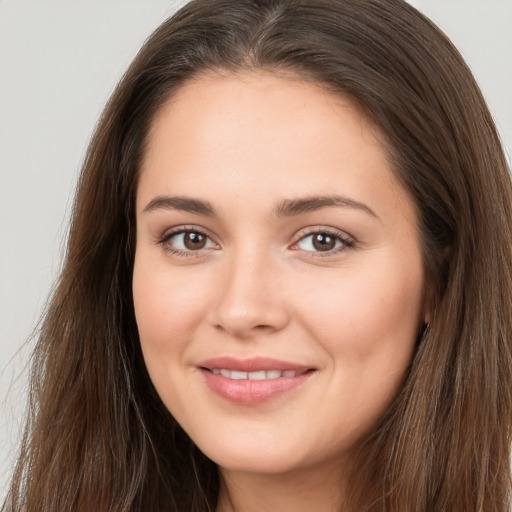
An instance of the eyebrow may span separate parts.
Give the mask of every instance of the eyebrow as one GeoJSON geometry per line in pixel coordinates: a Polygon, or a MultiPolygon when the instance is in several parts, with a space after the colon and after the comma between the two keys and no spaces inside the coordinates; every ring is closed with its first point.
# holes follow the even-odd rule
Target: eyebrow
{"type": "MultiPolygon", "coordinates": [[[[335,195],[329,196],[317,196],[294,199],[287,199],[280,202],[273,210],[273,214],[277,217],[289,217],[299,215],[310,212],[329,207],[346,207],[360,210],[376,218],[379,218],[375,212],[365,204],[347,197],[335,195]]],[[[169,209],[180,210],[204,216],[213,217],[217,216],[216,210],[209,202],[194,198],[182,196],[164,196],[160,195],[153,198],[146,206],[143,211],[148,212],[163,209],[169,209]]]]}
{"type": "Polygon", "coordinates": [[[180,196],[156,196],[147,204],[143,211],[146,212],[150,212],[161,209],[169,209],[180,210],[201,215],[212,217],[217,215],[216,211],[210,203],[199,199],[180,196]]]}
{"type": "Polygon", "coordinates": [[[380,217],[367,205],[347,197],[335,195],[328,196],[317,196],[281,201],[274,210],[276,217],[285,217],[298,215],[328,207],[334,207],[338,206],[357,209],[367,213],[376,218],[380,217]]]}

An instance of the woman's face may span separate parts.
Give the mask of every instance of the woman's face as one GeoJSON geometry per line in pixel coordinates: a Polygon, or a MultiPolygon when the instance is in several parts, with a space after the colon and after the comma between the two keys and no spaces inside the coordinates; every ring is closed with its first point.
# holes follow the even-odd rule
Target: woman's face
{"type": "Polygon", "coordinates": [[[154,385],[165,405],[203,452],[226,470],[273,474],[325,464],[341,464],[381,416],[398,390],[412,356],[420,325],[426,317],[426,286],[415,211],[412,201],[395,179],[376,131],[348,100],[297,79],[287,80],[260,72],[231,76],[205,75],[185,85],[158,113],[150,132],[137,193],[137,241],[133,283],[135,310],[145,362],[154,385]]]}

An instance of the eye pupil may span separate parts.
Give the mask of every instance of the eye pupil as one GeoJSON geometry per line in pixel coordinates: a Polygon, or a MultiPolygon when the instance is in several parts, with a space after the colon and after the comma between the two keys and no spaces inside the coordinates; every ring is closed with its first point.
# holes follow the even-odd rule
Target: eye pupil
{"type": "Polygon", "coordinates": [[[183,242],[186,248],[190,250],[196,250],[204,248],[206,244],[206,236],[200,233],[194,232],[187,232],[184,236],[183,242]]]}
{"type": "Polygon", "coordinates": [[[313,236],[313,245],[316,250],[321,251],[327,251],[332,250],[335,246],[336,242],[335,238],[326,234],[318,233],[313,236]]]}

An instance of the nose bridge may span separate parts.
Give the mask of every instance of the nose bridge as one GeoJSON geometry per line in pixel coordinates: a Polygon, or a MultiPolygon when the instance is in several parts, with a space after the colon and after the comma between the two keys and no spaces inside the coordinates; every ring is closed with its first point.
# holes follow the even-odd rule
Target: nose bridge
{"type": "Polygon", "coordinates": [[[288,320],[288,314],[284,297],[278,287],[279,275],[278,265],[268,250],[249,244],[242,247],[234,248],[226,259],[221,277],[222,283],[219,289],[219,294],[214,315],[214,321],[216,326],[236,336],[243,337],[247,336],[251,333],[264,331],[271,332],[276,331],[284,327],[288,320]]]}

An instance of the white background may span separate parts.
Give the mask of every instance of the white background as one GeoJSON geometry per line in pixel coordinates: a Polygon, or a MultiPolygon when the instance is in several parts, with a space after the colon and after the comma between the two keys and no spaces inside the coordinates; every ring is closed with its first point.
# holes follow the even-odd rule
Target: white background
{"type": "MultiPolygon", "coordinates": [[[[26,371],[31,342],[25,344],[34,328],[58,272],[74,186],[87,143],[99,114],[114,86],[144,40],[183,1],[145,0],[73,0],[0,0],[0,503],[4,496],[21,428],[27,384],[26,371]]],[[[512,0],[411,0],[412,4],[429,16],[450,36],[471,66],[495,117],[510,158],[512,145],[512,0]]]]}

